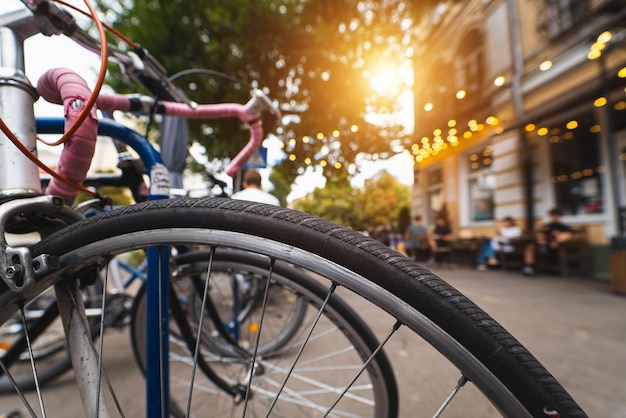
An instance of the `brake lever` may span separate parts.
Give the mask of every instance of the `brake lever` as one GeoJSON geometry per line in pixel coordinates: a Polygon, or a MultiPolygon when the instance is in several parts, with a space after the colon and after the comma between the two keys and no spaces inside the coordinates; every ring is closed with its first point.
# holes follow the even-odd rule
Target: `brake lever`
{"type": "Polygon", "coordinates": [[[275,116],[279,125],[282,125],[282,116],[280,110],[276,107],[273,104],[269,97],[262,92],[262,91],[258,89],[254,89],[252,92],[252,96],[250,100],[245,104],[247,114],[255,118],[259,118],[264,111],[268,111],[275,116]]]}
{"type": "Polygon", "coordinates": [[[147,50],[140,46],[137,46],[134,51],[127,52],[127,55],[131,60],[125,63],[125,71],[148,89],[152,93],[158,95],[159,99],[162,99],[186,104],[192,108],[196,108],[198,104],[188,98],[181,90],[177,89],[169,79],[165,70],[162,66],[147,50]]]}
{"type": "Polygon", "coordinates": [[[73,33],[77,28],[74,17],[68,12],[47,0],[20,0],[31,12],[36,20],[39,31],[46,36],[58,35],[62,33],[66,34],[73,33]]]}

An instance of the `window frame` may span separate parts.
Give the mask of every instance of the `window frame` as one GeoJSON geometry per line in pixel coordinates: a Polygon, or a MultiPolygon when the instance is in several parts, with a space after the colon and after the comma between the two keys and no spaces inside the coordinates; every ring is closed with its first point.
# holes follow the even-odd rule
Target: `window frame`
{"type": "Polygon", "coordinates": [[[436,211],[433,211],[431,203],[431,194],[437,190],[441,196],[441,207],[437,210],[441,210],[445,202],[444,189],[444,182],[445,184],[443,164],[437,163],[423,170],[425,187],[424,188],[426,198],[424,202],[425,207],[424,216],[425,214],[424,225],[430,226],[434,225],[434,221],[436,216],[436,211]],[[440,181],[437,183],[431,184],[431,174],[436,171],[440,171],[440,181]]]}
{"type": "Polygon", "coordinates": [[[460,204],[459,206],[461,210],[460,215],[461,226],[466,227],[477,227],[492,226],[496,224],[496,211],[497,207],[495,198],[497,178],[493,167],[493,163],[488,166],[474,172],[472,171],[469,159],[472,154],[483,152],[488,146],[493,146],[490,140],[488,140],[468,149],[460,154],[461,162],[459,169],[459,178],[460,204]],[[494,178],[494,185],[492,195],[492,219],[474,220],[472,210],[473,203],[471,200],[471,182],[484,174],[485,172],[489,172],[494,178]]]}

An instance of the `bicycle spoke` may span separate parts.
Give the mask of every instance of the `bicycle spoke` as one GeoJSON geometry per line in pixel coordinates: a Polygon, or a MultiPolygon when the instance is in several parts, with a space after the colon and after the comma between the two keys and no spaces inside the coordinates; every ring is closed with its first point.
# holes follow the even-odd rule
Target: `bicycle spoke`
{"type": "Polygon", "coordinates": [[[274,267],[275,263],[275,259],[271,259],[268,276],[266,282],[263,299],[261,314],[259,325],[256,337],[256,342],[254,346],[254,351],[250,367],[249,376],[246,383],[246,392],[244,404],[243,416],[245,416],[248,404],[254,371],[256,363],[261,334],[264,320],[267,306],[268,295],[274,267]]]}
{"type": "Polygon", "coordinates": [[[382,350],[383,346],[388,342],[394,333],[398,330],[401,325],[401,322],[396,322],[386,337],[372,353],[368,359],[363,364],[361,368],[358,372],[350,382],[345,388],[334,404],[329,407],[324,416],[326,417],[330,413],[346,394],[351,388],[359,377],[363,372],[369,365],[377,354],[382,350]]]}
{"type": "Polygon", "coordinates": [[[286,384],[302,353],[308,341],[314,330],[316,325],[321,317],[328,302],[337,287],[335,283],[332,283],[329,289],[325,299],[320,308],[315,319],[312,324],[306,338],[301,346],[299,351],[295,357],[293,362],[289,371],[286,375],[284,380],[280,388],[276,394],[267,412],[266,417],[269,417],[279,398],[281,393],[284,389],[286,384]]]}
{"type": "Polygon", "coordinates": [[[210,281],[210,274],[211,274],[213,258],[215,253],[215,248],[212,248],[208,264],[204,282],[205,282],[202,301],[198,323],[198,331],[193,356],[192,370],[191,374],[188,399],[187,404],[186,416],[190,416],[192,398],[194,387],[195,376],[200,348],[200,344],[202,337],[202,332],[204,320],[205,309],[208,297],[208,292],[210,281]]]}
{"type": "Polygon", "coordinates": [[[46,417],[42,396],[39,384],[39,380],[37,374],[33,353],[30,337],[28,332],[28,328],[25,314],[23,305],[21,305],[19,310],[22,319],[23,329],[25,336],[27,344],[27,348],[29,353],[31,365],[32,370],[35,383],[37,396],[42,416],[44,418],[46,417]]]}
{"type": "MultiPolygon", "coordinates": [[[[275,374],[284,374],[291,378],[307,384],[314,388],[297,392],[290,389],[285,389],[286,392],[296,397],[302,397],[302,395],[328,393],[341,394],[341,389],[336,387],[319,381],[306,376],[303,372],[309,371],[309,369],[305,369],[289,370],[284,368],[280,368],[275,365],[268,363],[267,367],[272,369],[275,374]]],[[[361,403],[372,405],[372,401],[368,399],[362,398],[353,394],[349,393],[345,396],[361,403]]],[[[277,380],[271,379],[271,375],[269,373],[266,378],[266,382],[278,388],[279,384],[277,380]]],[[[342,368],[342,370],[351,370],[360,369],[360,365],[353,365],[355,366],[342,368]]],[[[321,412],[325,412],[328,408],[319,406],[321,412]]],[[[363,386],[359,389],[369,389],[369,386],[363,386]]],[[[338,370],[336,369],[329,369],[330,370],[338,370]]],[[[318,371],[321,369],[315,369],[318,371]]]]}
{"type": "Polygon", "coordinates": [[[4,362],[0,360],[0,367],[3,371],[4,375],[6,375],[17,394],[23,404],[27,409],[31,417],[36,418],[36,414],[32,408],[32,407],[25,397],[21,389],[19,388],[12,375],[9,371],[4,364],[4,362]]]}
{"type": "MultiPolygon", "coordinates": [[[[100,394],[101,389],[102,371],[103,370],[102,366],[104,338],[104,325],[106,300],[108,280],[108,264],[104,274],[102,294],[101,302],[100,329],[100,335],[98,361],[98,370],[97,385],[96,394],[100,394]]],[[[99,407],[100,396],[96,396],[96,411],[99,407]]]]}
{"type": "Polygon", "coordinates": [[[442,414],[444,410],[450,403],[454,397],[460,390],[469,380],[465,376],[461,376],[455,387],[439,409],[432,418],[438,418],[442,414]]]}

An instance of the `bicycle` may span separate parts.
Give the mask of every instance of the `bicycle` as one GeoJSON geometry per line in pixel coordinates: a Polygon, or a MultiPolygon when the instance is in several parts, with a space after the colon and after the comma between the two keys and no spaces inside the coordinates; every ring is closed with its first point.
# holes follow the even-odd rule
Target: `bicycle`
{"type": "MultiPolygon", "coordinates": [[[[49,324],[58,316],[54,296],[46,294],[30,303],[39,308],[28,314],[30,321],[41,320],[39,326],[47,330],[37,340],[38,349],[34,353],[39,366],[39,384],[47,383],[72,367],[65,351],[60,328],[49,324]]],[[[112,259],[109,270],[113,287],[107,290],[106,305],[105,310],[107,319],[104,324],[103,331],[111,327],[119,329],[133,322],[132,309],[133,295],[125,292],[136,280],[146,280],[147,258],[135,268],[118,257],[112,259]],[[123,270],[131,275],[124,279],[120,276],[123,270]]],[[[141,201],[146,199],[145,191],[147,187],[144,182],[145,166],[151,163],[131,159],[124,141],[113,137],[119,156],[119,166],[122,170],[122,175],[92,175],[85,180],[84,184],[92,187],[113,186],[129,188],[135,200],[141,201]]],[[[242,323],[258,300],[259,293],[258,279],[252,278],[244,282],[249,287],[244,294],[238,295],[234,292],[231,298],[234,302],[231,319],[224,322],[234,336],[234,341],[238,341],[241,333],[242,323]]],[[[102,293],[102,282],[98,281],[99,291],[92,286],[86,287],[85,304],[90,322],[96,322],[101,313],[102,293]]],[[[0,344],[8,350],[19,338],[23,338],[22,327],[18,324],[10,324],[5,328],[0,328],[0,344]]],[[[110,204],[106,199],[94,199],[78,205],[76,210],[89,216],[107,209],[110,204]]],[[[218,179],[211,173],[206,173],[208,181],[206,191],[219,196],[225,196],[226,183],[218,179]]],[[[32,375],[16,372],[19,362],[13,368],[13,376],[21,390],[34,389],[32,375]]],[[[298,318],[302,318],[305,308],[304,304],[299,304],[295,310],[294,319],[290,326],[291,331],[276,332],[283,337],[273,343],[274,347],[298,326],[298,318]]],[[[44,132],[51,133],[64,124],[61,119],[48,118],[38,122],[44,132]]],[[[5,375],[0,381],[0,394],[15,390],[5,375]]],[[[185,256],[196,263],[201,257],[201,253],[194,257],[192,253],[185,256]]],[[[99,335],[99,329],[93,328],[93,339],[99,335]]],[[[209,309],[217,304],[209,298],[209,309]]],[[[238,278],[243,277],[247,272],[238,273],[238,278]]],[[[157,151],[152,149],[150,154],[158,155],[157,151]]],[[[47,185],[50,179],[46,179],[42,184],[47,185]]],[[[179,197],[183,191],[175,190],[179,197]]],[[[24,345],[23,340],[15,347],[24,345]]],[[[198,189],[191,192],[197,195],[198,189]]],[[[231,282],[236,283],[234,275],[231,282]]],[[[20,358],[24,357],[28,353],[23,353],[20,358]]],[[[221,346],[213,344],[214,348],[221,346]]]]}
{"type": "MultiPolygon", "coordinates": [[[[236,286],[226,300],[225,291],[219,294],[220,300],[208,299],[207,309],[214,313],[212,319],[218,318],[216,306],[228,303],[232,306],[230,315],[219,315],[219,318],[226,318],[223,323],[214,323],[212,331],[213,337],[206,342],[216,350],[235,352],[231,345],[239,345],[243,334],[247,334],[249,339],[251,333],[242,323],[252,321],[250,313],[260,299],[259,279],[244,268],[239,261],[238,273],[233,272],[230,281],[232,287],[239,283],[240,292],[236,286]],[[232,338],[217,340],[218,335],[226,333],[222,328],[232,334],[232,338]]],[[[146,280],[147,258],[135,268],[116,256],[108,266],[113,286],[107,289],[107,298],[102,296],[102,280],[98,281],[100,291],[91,286],[87,287],[85,305],[90,322],[95,322],[102,312],[102,299],[106,300],[106,319],[102,331],[112,328],[120,329],[134,321],[133,296],[126,291],[137,279],[146,280]],[[130,276],[122,279],[121,271],[129,272],[130,276]]],[[[39,382],[44,385],[72,367],[66,354],[59,329],[47,323],[54,321],[58,313],[53,296],[46,295],[46,304],[37,299],[30,303],[41,308],[30,315],[35,321],[44,318],[39,325],[47,330],[37,340],[36,361],[39,365],[39,382]]],[[[122,170],[121,177],[116,175],[91,175],[83,184],[98,187],[108,185],[129,188],[136,201],[146,200],[143,190],[148,190],[142,178],[145,173],[144,162],[130,159],[125,141],[113,138],[119,155],[119,166],[122,170]]],[[[300,324],[307,306],[298,299],[285,329],[274,330],[275,338],[266,339],[262,353],[278,347],[294,334],[300,324]]],[[[23,338],[22,327],[10,324],[5,330],[0,327],[0,343],[9,350],[19,338],[23,338]]],[[[78,205],[76,210],[89,216],[102,211],[110,204],[106,199],[94,199],[78,205]]],[[[226,183],[218,179],[211,173],[206,173],[208,181],[205,192],[225,197],[226,183]]],[[[35,388],[32,375],[16,372],[19,362],[11,369],[19,389],[26,390],[35,388]]],[[[43,131],[49,133],[62,124],[62,120],[45,119],[39,122],[43,131]]],[[[201,263],[204,254],[193,252],[182,257],[192,263],[201,263]]],[[[6,377],[0,378],[0,393],[14,391],[13,387],[6,377]]],[[[173,261],[179,271],[189,269],[180,258],[173,261]]],[[[222,265],[221,269],[235,270],[234,266],[222,265]]],[[[93,328],[93,339],[99,335],[99,329],[93,328]]],[[[291,275],[301,273],[289,266],[291,275]]],[[[197,298],[186,296],[193,304],[197,298]]],[[[182,190],[176,190],[177,196],[184,195],[182,190]]],[[[23,340],[15,346],[23,346],[23,340]]],[[[191,190],[196,195],[199,190],[191,190]]],[[[139,295],[144,294],[140,287],[139,295]]],[[[225,262],[218,257],[218,262],[225,262]]],[[[181,274],[174,271],[174,276],[181,274]]],[[[201,291],[199,284],[196,289],[201,291]]]]}
{"type": "MultiPolygon", "coordinates": [[[[117,209],[80,221],[57,197],[14,198],[0,205],[0,225],[5,229],[15,217],[29,221],[60,220],[68,224],[30,247],[2,249],[10,256],[2,268],[5,286],[0,293],[0,321],[5,321],[29,299],[54,283],[63,318],[75,318],[82,305],[76,302],[76,277],[87,277],[114,255],[145,248],[149,254],[164,256],[154,275],[149,272],[146,305],[146,341],[149,346],[155,334],[160,349],[156,356],[147,349],[145,360],[148,384],[147,415],[154,416],[202,411],[221,413],[221,406],[234,407],[242,416],[260,406],[265,415],[397,416],[398,412],[398,388],[389,379],[391,370],[382,349],[403,331],[416,335],[451,364],[458,377],[449,382],[453,390],[430,410],[436,416],[456,408],[476,407],[474,398],[466,405],[459,393],[464,386],[477,387],[492,406],[505,416],[585,416],[564,389],[522,345],[476,305],[432,273],[389,248],[361,234],[307,214],[261,204],[217,198],[157,200],[117,209]],[[298,343],[274,356],[248,356],[241,374],[232,377],[220,369],[207,367],[212,359],[203,349],[203,324],[199,323],[195,333],[176,296],[169,299],[178,335],[166,338],[171,323],[157,302],[169,307],[167,293],[176,294],[168,272],[159,280],[159,270],[168,271],[170,246],[183,244],[211,248],[210,255],[224,248],[234,248],[257,254],[264,261],[265,285],[274,282],[304,297],[313,309],[310,325],[298,343]],[[341,294],[358,299],[359,306],[376,310],[389,331],[381,339],[371,336],[336,297],[341,294]],[[285,261],[315,274],[313,282],[289,280],[273,275],[285,261]],[[193,393],[203,389],[212,369],[224,383],[217,392],[230,400],[227,406],[205,393],[201,398],[193,393]],[[180,364],[192,369],[172,385],[172,409],[169,402],[169,371],[177,377],[180,364]],[[22,281],[18,271],[23,267],[27,273],[22,281]],[[181,394],[178,383],[186,383],[181,394]],[[201,402],[210,401],[210,410],[201,402]]],[[[80,390],[89,416],[104,408],[107,399],[100,393],[99,378],[89,381],[89,376],[99,376],[98,359],[90,345],[81,350],[79,344],[91,342],[79,319],[68,324],[69,345],[78,375],[88,381],[80,390]]],[[[210,279],[212,262],[209,257],[205,277],[210,279]]],[[[421,352],[422,344],[412,348],[421,352]]]]}

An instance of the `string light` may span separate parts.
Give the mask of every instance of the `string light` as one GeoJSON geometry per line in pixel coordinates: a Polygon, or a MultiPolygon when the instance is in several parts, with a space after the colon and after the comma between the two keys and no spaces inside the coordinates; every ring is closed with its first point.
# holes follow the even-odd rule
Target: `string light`
{"type": "Polygon", "coordinates": [[[489,125],[493,126],[498,124],[499,120],[494,116],[490,116],[486,119],[486,123],[489,125]]]}
{"type": "Polygon", "coordinates": [[[546,71],[552,68],[553,64],[551,60],[545,60],[540,64],[539,69],[542,71],[546,71]]]}
{"type": "Polygon", "coordinates": [[[599,58],[602,54],[601,50],[593,49],[591,50],[590,50],[587,56],[588,59],[590,60],[594,60],[599,58]]]}
{"type": "Polygon", "coordinates": [[[566,125],[567,129],[568,129],[572,130],[577,128],[578,126],[578,122],[575,120],[571,120],[573,121],[569,121],[566,125]]]}
{"type": "Polygon", "coordinates": [[[599,43],[605,44],[611,41],[612,37],[612,33],[609,31],[604,31],[598,36],[597,41],[599,43]]]}

